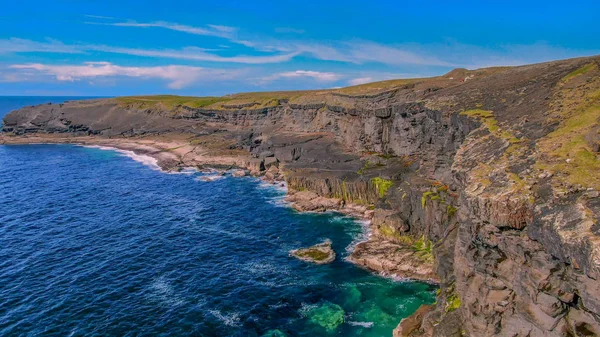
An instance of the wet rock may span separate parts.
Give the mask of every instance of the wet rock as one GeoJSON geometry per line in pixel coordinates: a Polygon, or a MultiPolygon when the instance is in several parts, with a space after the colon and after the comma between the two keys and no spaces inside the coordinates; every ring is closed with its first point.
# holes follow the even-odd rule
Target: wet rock
{"type": "Polygon", "coordinates": [[[246,176],[246,172],[243,170],[235,170],[232,174],[233,177],[242,177],[246,176]]]}

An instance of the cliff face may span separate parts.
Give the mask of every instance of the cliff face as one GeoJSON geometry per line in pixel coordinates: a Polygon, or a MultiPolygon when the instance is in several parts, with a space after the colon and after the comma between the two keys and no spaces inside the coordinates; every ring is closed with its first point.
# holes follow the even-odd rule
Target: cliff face
{"type": "Polygon", "coordinates": [[[88,136],[122,138],[177,137],[202,147],[208,153],[216,156],[225,151],[240,151],[254,156],[255,171],[265,170],[269,161],[280,161],[291,189],[313,191],[321,195],[374,206],[372,247],[427,242],[442,287],[435,307],[424,308],[395,331],[398,336],[591,336],[600,335],[600,229],[597,220],[600,215],[600,67],[600,56],[512,68],[493,68],[474,71],[456,70],[445,76],[328,91],[297,93],[279,93],[235,96],[211,104],[170,104],[138,98],[95,100],[23,108],[6,116],[3,127],[5,143],[18,142],[30,136],[69,137],[88,136]]]}

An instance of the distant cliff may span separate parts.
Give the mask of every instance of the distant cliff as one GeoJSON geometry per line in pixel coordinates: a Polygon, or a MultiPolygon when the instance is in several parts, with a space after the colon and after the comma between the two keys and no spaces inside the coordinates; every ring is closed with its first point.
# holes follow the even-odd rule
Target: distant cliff
{"type": "Polygon", "coordinates": [[[308,189],[323,195],[374,207],[373,224],[377,238],[393,243],[426,241],[432,244],[433,261],[442,286],[435,306],[421,308],[416,315],[402,323],[394,334],[401,336],[600,336],[600,177],[600,56],[517,67],[493,68],[470,71],[459,68],[441,77],[380,82],[342,89],[300,92],[251,93],[207,98],[164,96],[129,97],[72,102],[23,108],[4,117],[3,142],[17,142],[32,135],[52,137],[147,138],[177,138],[201,146],[208,154],[233,153],[254,157],[257,171],[264,170],[265,157],[280,161],[291,189],[308,189]]]}

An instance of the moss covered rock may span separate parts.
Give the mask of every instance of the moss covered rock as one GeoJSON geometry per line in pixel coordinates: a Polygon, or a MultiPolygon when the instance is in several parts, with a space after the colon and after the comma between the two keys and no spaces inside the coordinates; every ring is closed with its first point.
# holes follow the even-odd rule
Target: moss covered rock
{"type": "Polygon", "coordinates": [[[324,241],[324,242],[311,247],[294,250],[290,251],[290,255],[291,255],[301,260],[318,264],[325,264],[333,262],[335,259],[336,255],[331,246],[331,241],[329,240],[324,241]]]}

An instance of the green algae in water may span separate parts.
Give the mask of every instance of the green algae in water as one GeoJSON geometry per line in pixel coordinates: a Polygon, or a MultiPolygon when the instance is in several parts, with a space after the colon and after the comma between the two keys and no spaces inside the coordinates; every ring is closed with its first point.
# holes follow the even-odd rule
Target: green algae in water
{"type": "Polygon", "coordinates": [[[390,313],[386,312],[383,308],[379,306],[371,303],[368,307],[363,309],[357,316],[361,321],[368,322],[372,322],[376,325],[380,325],[389,326],[400,323],[390,313]]]}
{"type": "Polygon", "coordinates": [[[310,308],[306,313],[306,315],[312,323],[316,324],[324,328],[329,331],[335,330],[338,326],[344,322],[345,311],[339,305],[328,302],[324,302],[324,303],[315,307],[310,308]]]}
{"type": "Polygon", "coordinates": [[[356,286],[352,285],[343,290],[343,307],[347,309],[353,309],[357,308],[360,303],[362,298],[362,293],[356,286]]]}
{"type": "Polygon", "coordinates": [[[270,330],[268,331],[260,337],[287,337],[287,335],[281,331],[277,329],[273,329],[275,330],[270,330]]]}
{"type": "MultiPolygon", "coordinates": [[[[51,325],[58,335],[68,335],[74,328],[68,323],[55,324],[65,313],[86,328],[76,333],[82,335],[120,335],[119,323],[131,318],[131,331],[146,331],[151,335],[160,334],[162,327],[168,326],[173,337],[200,334],[207,336],[261,336],[336,337],[373,337],[390,336],[400,320],[409,315],[421,304],[435,301],[435,287],[418,283],[398,282],[372,274],[345,261],[352,245],[362,238],[362,225],[348,217],[335,214],[303,214],[259,200],[280,200],[280,190],[262,188],[256,180],[228,178],[204,184],[211,188],[198,188],[197,175],[170,175],[148,169],[127,158],[97,149],[55,145],[23,147],[0,147],[0,177],[4,171],[14,190],[30,191],[31,176],[13,177],[14,167],[46,177],[50,175],[70,178],[53,181],[60,187],[83,196],[87,203],[73,204],[75,212],[84,213],[91,209],[103,216],[74,223],[54,224],[60,239],[67,238],[79,248],[81,241],[75,230],[90,234],[94,240],[113,240],[115,231],[132,240],[118,241],[119,251],[99,251],[94,244],[81,247],[91,261],[104,261],[117,258],[125,262],[110,265],[110,273],[121,274],[126,285],[119,283],[99,289],[93,278],[82,278],[82,286],[100,291],[80,294],[95,299],[117,293],[121,299],[103,325],[88,314],[76,314],[82,305],[81,298],[65,298],[64,309],[43,318],[40,325],[21,327],[24,335],[44,335],[43,328],[51,325]],[[340,258],[327,265],[309,264],[289,257],[289,249],[310,245],[329,237],[340,258]],[[330,303],[342,308],[319,319],[304,314],[324,303],[330,303]],[[103,180],[108,192],[89,195],[89,176],[96,174],[103,180]],[[135,212],[136,217],[124,222],[122,213],[105,211],[121,208],[135,212]],[[51,163],[66,156],[72,166],[51,165],[38,167],[38,163],[51,163]],[[150,251],[136,244],[147,240],[157,242],[150,251]],[[150,195],[154,207],[139,209],[140,204],[147,203],[150,195]],[[127,291],[133,287],[141,289],[133,296],[127,291]],[[131,195],[109,192],[131,190],[131,195]],[[139,287],[139,280],[148,280],[149,284],[139,287]],[[193,219],[183,227],[180,219],[193,219]],[[69,182],[75,180],[83,182],[74,187],[69,182]],[[329,331],[319,323],[336,328],[329,331]],[[139,305],[142,296],[148,305],[139,305]],[[128,266],[145,266],[133,270],[128,266]]],[[[43,287],[43,274],[20,273],[17,278],[6,280],[11,288],[25,285],[43,299],[42,305],[34,306],[18,292],[11,294],[27,308],[51,306],[57,298],[43,287]]],[[[10,223],[23,238],[38,234],[35,229],[44,228],[55,219],[53,199],[43,216],[32,220],[36,227],[21,222],[26,216],[25,210],[6,208],[6,212],[16,212],[10,223]]],[[[76,261],[81,255],[65,249],[58,251],[47,251],[60,257],[51,267],[60,270],[65,266],[58,261],[76,261]]],[[[15,195],[19,202],[43,205],[48,201],[38,193],[15,195]]],[[[96,315],[106,313],[105,307],[85,307],[96,315]]],[[[27,311],[17,308],[9,320],[16,322],[23,318],[17,314],[27,311]]],[[[7,252],[24,247],[4,245],[0,250],[7,252]]],[[[7,254],[9,261],[17,260],[18,254],[7,254]]],[[[34,251],[55,246],[31,247],[34,251]]],[[[68,193],[64,202],[71,200],[68,193]]]]}

